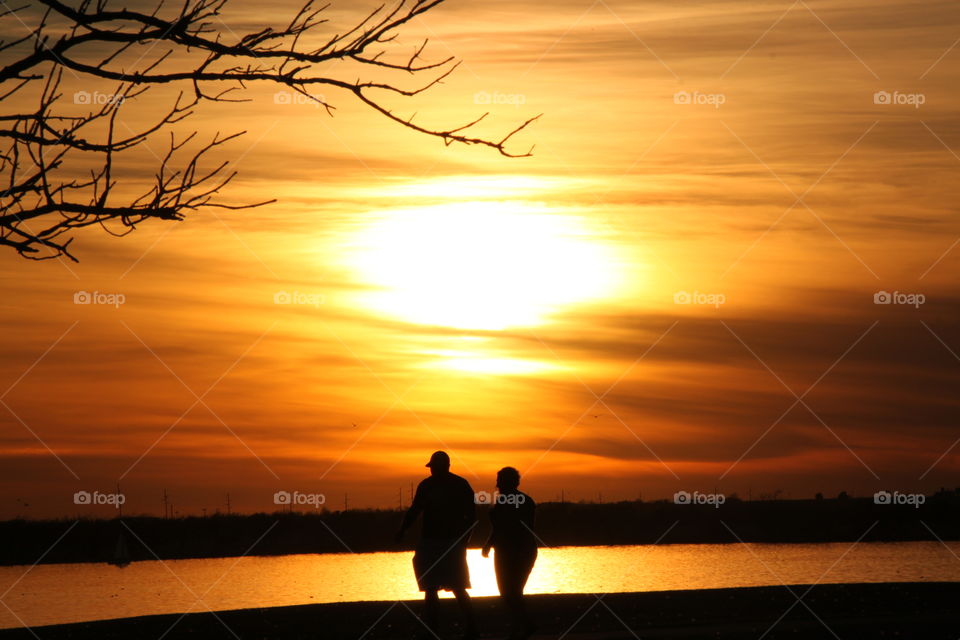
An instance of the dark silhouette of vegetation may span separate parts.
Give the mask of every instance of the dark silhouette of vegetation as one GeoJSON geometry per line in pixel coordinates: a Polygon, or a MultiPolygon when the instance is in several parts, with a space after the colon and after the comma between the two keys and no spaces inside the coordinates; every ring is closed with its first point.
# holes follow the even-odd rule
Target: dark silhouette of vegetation
{"type": "MultiPolygon", "coordinates": [[[[875,504],[872,498],[748,501],[731,498],[718,508],[707,505],[678,505],[668,501],[591,504],[552,502],[538,505],[537,535],[546,546],[653,544],[670,528],[659,544],[760,542],[771,543],[808,543],[858,540],[869,529],[863,541],[960,540],[960,492],[943,490],[929,497],[922,506],[875,504]]],[[[31,564],[41,558],[44,563],[85,562],[109,562],[114,559],[119,535],[123,532],[131,560],[240,556],[246,553],[261,555],[387,551],[413,548],[413,542],[395,545],[392,536],[404,514],[397,510],[349,510],[311,513],[285,513],[174,518],[126,517],[121,520],[13,520],[0,522],[0,564],[31,564]],[[63,540],[44,553],[69,528],[63,540]]],[[[480,506],[471,546],[480,546],[490,533],[486,506],[480,506]]]]}

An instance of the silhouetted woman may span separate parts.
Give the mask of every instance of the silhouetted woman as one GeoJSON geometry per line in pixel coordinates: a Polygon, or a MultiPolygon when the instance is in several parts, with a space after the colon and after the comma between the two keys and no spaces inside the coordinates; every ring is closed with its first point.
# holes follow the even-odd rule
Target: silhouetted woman
{"type": "Polygon", "coordinates": [[[497,582],[502,601],[510,618],[511,630],[510,638],[516,640],[527,638],[533,634],[536,627],[527,615],[523,590],[537,557],[537,541],[533,532],[535,509],[535,502],[531,497],[519,490],[520,474],[514,467],[505,467],[498,472],[496,482],[499,493],[490,514],[492,528],[490,536],[482,550],[483,557],[488,557],[491,546],[495,551],[494,560],[497,582]]]}

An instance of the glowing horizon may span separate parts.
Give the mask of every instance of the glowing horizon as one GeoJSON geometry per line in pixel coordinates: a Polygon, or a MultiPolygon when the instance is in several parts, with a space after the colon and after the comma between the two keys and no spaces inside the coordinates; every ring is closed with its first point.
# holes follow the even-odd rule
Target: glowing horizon
{"type": "MultiPolygon", "coordinates": [[[[618,499],[669,497],[677,490],[782,491],[794,496],[950,487],[960,466],[956,445],[960,297],[956,285],[960,229],[955,216],[957,57],[951,5],[937,2],[920,9],[886,1],[871,6],[869,22],[857,3],[787,7],[726,2],[710,8],[614,2],[591,6],[569,0],[547,14],[539,4],[441,6],[427,13],[397,45],[404,53],[419,36],[430,37],[434,56],[464,59],[457,72],[415,99],[392,95],[391,109],[420,123],[455,127],[488,111],[476,134],[498,138],[538,112],[545,115],[511,141],[516,152],[535,146],[533,157],[510,159],[480,146],[445,145],[387,120],[330,86],[334,117],[310,104],[276,100],[275,86],[251,83],[247,102],[203,106],[182,131],[249,131],[221,153],[238,175],[228,192],[230,202],[279,201],[256,210],[199,212],[182,222],[145,224],[120,240],[92,226],[72,244],[82,261],[33,263],[4,255],[0,391],[5,479],[0,488],[3,517],[77,516],[73,492],[123,486],[130,512],[157,513],[160,492],[166,488],[187,514],[220,507],[229,491],[236,511],[271,511],[274,491],[297,488],[350,497],[351,507],[393,506],[424,473],[425,455],[447,448],[457,471],[479,489],[492,487],[495,470],[508,463],[525,472],[524,486],[537,498],[618,499]],[[923,105],[876,101],[883,91],[925,95],[923,105]],[[122,304],[74,303],[78,293],[124,296],[122,304]],[[900,304],[917,293],[923,304],[900,304]]],[[[228,23],[238,29],[271,21],[280,9],[234,0],[228,23]]],[[[141,181],[157,150],[142,148],[116,174],[141,181]]],[[[163,101],[131,101],[131,125],[150,120],[163,101]]],[[[356,8],[336,4],[331,16],[344,23],[356,8]]],[[[78,89],[73,78],[65,78],[65,102],[78,89]]]]}

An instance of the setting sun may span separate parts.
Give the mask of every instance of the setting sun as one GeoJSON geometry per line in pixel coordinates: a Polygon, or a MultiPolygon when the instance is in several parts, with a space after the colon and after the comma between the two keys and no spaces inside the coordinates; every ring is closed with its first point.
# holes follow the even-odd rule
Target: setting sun
{"type": "Polygon", "coordinates": [[[360,295],[365,306],[405,322],[465,329],[493,330],[543,324],[549,315],[565,306],[609,295],[616,285],[615,259],[590,227],[578,216],[551,211],[546,206],[514,201],[472,201],[393,211],[380,217],[359,232],[350,249],[348,257],[360,280],[376,290],[360,295]]]}

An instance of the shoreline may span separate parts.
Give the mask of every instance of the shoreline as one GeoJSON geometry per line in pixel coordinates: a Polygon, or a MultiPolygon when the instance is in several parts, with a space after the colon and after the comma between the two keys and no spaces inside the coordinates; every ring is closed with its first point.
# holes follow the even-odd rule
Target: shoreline
{"type": "MultiPolygon", "coordinates": [[[[883,638],[955,639],[960,628],[960,582],[940,583],[886,583],[830,584],[605,594],[553,594],[529,596],[529,609],[541,628],[535,638],[625,639],[638,637],[665,638],[801,638],[883,638]]],[[[419,613],[420,601],[384,602],[380,601],[305,605],[199,613],[160,615],[39,627],[0,630],[0,639],[15,640],[40,637],[46,640],[117,640],[135,638],[197,639],[203,638],[297,640],[312,638],[377,639],[414,637],[422,628],[413,613],[419,613]]],[[[505,637],[506,623],[496,597],[474,598],[482,638],[505,637]]],[[[456,606],[452,600],[441,601],[441,638],[458,637],[456,606]]]]}
{"type": "MultiPolygon", "coordinates": [[[[747,502],[731,498],[720,507],[671,503],[666,501],[602,503],[539,503],[537,511],[537,535],[547,547],[609,546],[659,544],[718,544],[742,542],[761,543],[905,542],[960,539],[960,491],[940,491],[920,507],[878,504],[871,498],[761,501],[747,502]]],[[[311,553],[411,551],[417,533],[411,530],[407,543],[396,546],[392,536],[403,516],[402,510],[353,510],[310,513],[217,514],[206,517],[161,518],[130,515],[113,519],[12,520],[0,521],[0,537],[8,542],[0,550],[0,566],[78,563],[115,561],[121,537],[128,552],[127,560],[225,558],[253,553],[264,557],[311,553]]],[[[486,507],[480,506],[473,542],[485,540],[490,530],[486,507]]]]}

